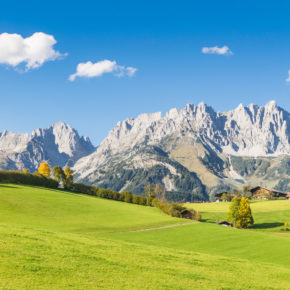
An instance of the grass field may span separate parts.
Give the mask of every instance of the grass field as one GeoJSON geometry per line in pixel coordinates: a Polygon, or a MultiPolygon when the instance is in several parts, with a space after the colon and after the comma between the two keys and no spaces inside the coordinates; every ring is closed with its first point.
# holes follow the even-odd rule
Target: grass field
{"type": "MultiPolygon", "coordinates": [[[[157,209],[107,200],[55,190],[8,184],[1,184],[0,189],[0,288],[5,289],[163,289],[250,289],[290,289],[290,237],[278,234],[277,230],[269,231],[259,227],[253,230],[240,230],[224,227],[209,223],[198,223],[169,217],[157,209]]],[[[287,204],[279,201],[272,206],[266,202],[252,204],[254,215],[259,214],[264,215],[263,220],[279,218],[286,219],[290,210],[287,204]]],[[[227,204],[206,204],[208,208],[199,208],[207,217],[218,212],[225,214],[227,204]]]]}
{"type": "MultiPolygon", "coordinates": [[[[288,222],[290,225],[290,200],[253,200],[250,204],[255,223],[252,228],[253,229],[266,231],[276,233],[282,234],[290,237],[290,233],[280,231],[284,224],[284,222],[288,222]]],[[[203,220],[207,222],[214,223],[219,220],[220,221],[226,219],[230,203],[228,202],[216,202],[212,203],[200,203],[186,204],[187,207],[196,209],[202,213],[203,220]]]]}

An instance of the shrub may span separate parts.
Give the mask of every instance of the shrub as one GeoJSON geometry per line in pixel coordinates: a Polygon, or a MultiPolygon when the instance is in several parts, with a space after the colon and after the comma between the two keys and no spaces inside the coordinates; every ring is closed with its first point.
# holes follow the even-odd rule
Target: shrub
{"type": "Polygon", "coordinates": [[[135,204],[139,204],[140,198],[140,196],[138,195],[133,195],[132,199],[132,203],[135,204]]]}
{"type": "Polygon", "coordinates": [[[125,199],[125,194],[126,193],[122,192],[120,193],[119,194],[119,201],[124,201],[125,199]]]}
{"type": "Polygon", "coordinates": [[[119,200],[119,193],[115,191],[113,191],[113,195],[111,196],[113,196],[113,200],[119,200]]]}
{"type": "Polygon", "coordinates": [[[140,196],[139,199],[139,204],[141,205],[145,205],[143,206],[147,205],[147,198],[146,198],[142,196],[140,196]]]}
{"type": "Polygon", "coordinates": [[[35,174],[26,173],[18,171],[7,171],[1,170],[0,173],[0,182],[13,183],[30,185],[47,187],[50,188],[57,188],[58,186],[58,182],[51,178],[43,176],[44,175],[38,174],[39,173],[35,174]]]}
{"type": "Polygon", "coordinates": [[[164,203],[156,198],[152,200],[152,202],[153,206],[157,207],[162,211],[167,214],[173,217],[175,217],[182,218],[182,214],[185,210],[190,211],[192,215],[192,219],[197,220],[201,220],[201,215],[200,213],[195,211],[196,210],[190,210],[182,206],[181,204],[177,203],[164,203]]]}
{"type": "Polygon", "coordinates": [[[151,197],[147,197],[146,201],[146,205],[149,206],[153,206],[152,202],[153,200],[153,198],[151,197]]]}
{"type": "Polygon", "coordinates": [[[91,194],[91,187],[80,183],[75,183],[71,185],[71,189],[70,190],[74,192],[77,192],[87,194],[91,194]]]}
{"type": "Polygon", "coordinates": [[[124,194],[124,201],[128,203],[132,203],[132,193],[128,191],[123,192],[124,194]]]}

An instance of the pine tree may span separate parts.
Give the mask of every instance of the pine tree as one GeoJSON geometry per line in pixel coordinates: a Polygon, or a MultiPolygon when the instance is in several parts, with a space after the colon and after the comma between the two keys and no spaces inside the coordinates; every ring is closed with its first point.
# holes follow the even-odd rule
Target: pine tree
{"type": "Polygon", "coordinates": [[[38,172],[42,175],[46,177],[50,177],[51,173],[51,170],[48,164],[49,163],[43,162],[42,162],[39,167],[38,172]]]}
{"type": "Polygon", "coordinates": [[[247,228],[254,223],[254,222],[251,211],[250,204],[247,198],[243,197],[242,196],[240,203],[239,210],[239,214],[238,227],[243,228],[247,228]]]}

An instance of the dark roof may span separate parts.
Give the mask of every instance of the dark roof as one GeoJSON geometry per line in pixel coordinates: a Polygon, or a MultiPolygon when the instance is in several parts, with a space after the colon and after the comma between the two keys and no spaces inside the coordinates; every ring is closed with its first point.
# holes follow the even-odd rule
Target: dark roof
{"type": "Polygon", "coordinates": [[[188,213],[192,214],[192,212],[190,210],[186,209],[185,209],[181,211],[181,214],[185,214],[188,213]]]}
{"type": "Polygon", "coordinates": [[[217,224],[221,225],[224,225],[231,226],[232,228],[233,224],[227,221],[222,221],[217,224]]]}
{"type": "Polygon", "coordinates": [[[231,193],[225,191],[223,192],[222,192],[215,194],[215,197],[220,197],[224,194],[229,194],[231,193]]]}
{"type": "Polygon", "coordinates": [[[260,186],[256,186],[258,187],[255,187],[250,190],[252,193],[257,190],[260,189],[264,189],[275,193],[279,193],[287,195],[290,194],[289,192],[287,192],[275,189],[268,188],[260,186]]]}

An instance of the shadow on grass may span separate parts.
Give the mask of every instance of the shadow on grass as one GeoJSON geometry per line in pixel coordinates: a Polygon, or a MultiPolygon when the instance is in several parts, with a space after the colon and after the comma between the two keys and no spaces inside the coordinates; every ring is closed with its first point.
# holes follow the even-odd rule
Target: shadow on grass
{"type": "Polygon", "coordinates": [[[1,187],[5,188],[9,188],[20,189],[17,187],[13,186],[4,184],[0,184],[0,189],[1,187]]]}
{"type": "Polygon", "coordinates": [[[211,223],[217,223],[212,219],[205,219],[203,217],[200,221],[200,222],[211,223]]]}
{"type": "Polygon", "coordinates": [[[280,227],[284,225],[284,223],[276,222],[272,222],[274,223],[265,223],[255,224],[250,228],[255,229],[264,229],[273,228],[280,227]]]}

